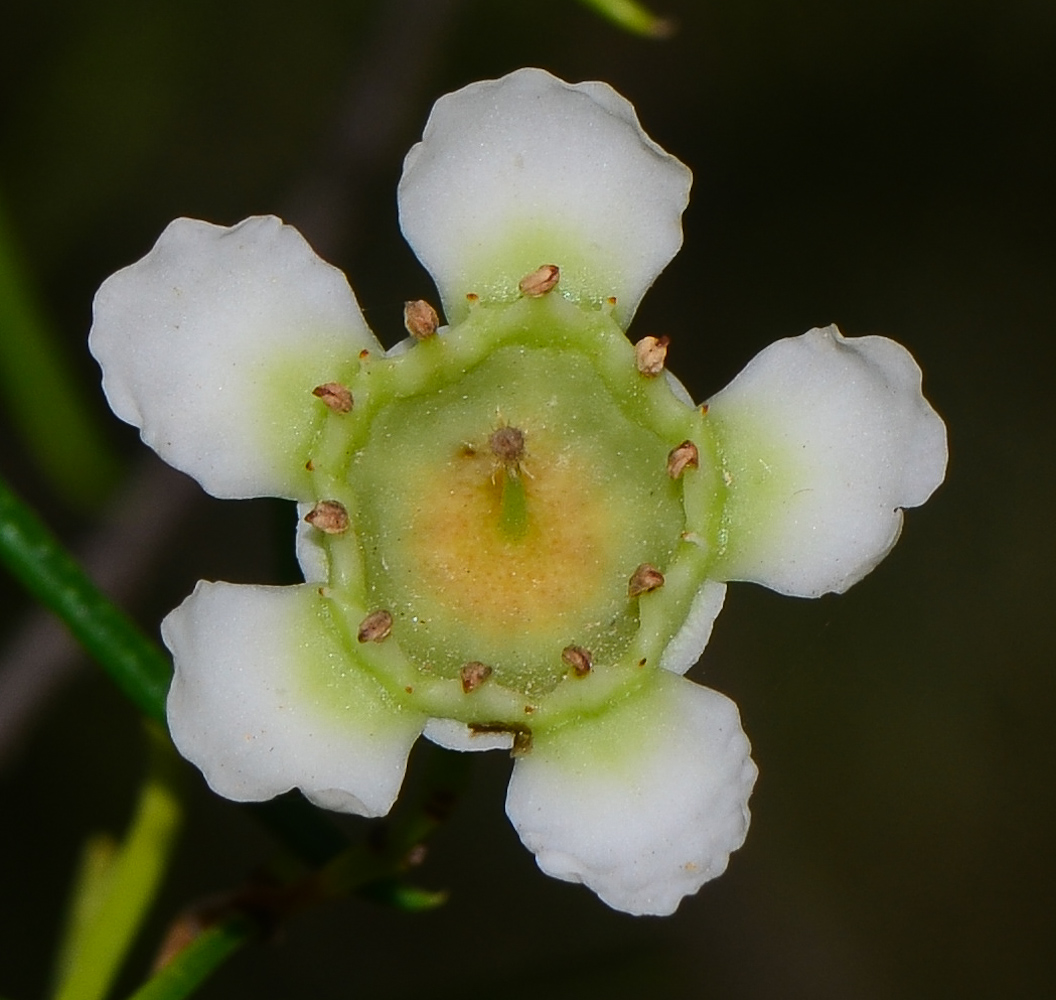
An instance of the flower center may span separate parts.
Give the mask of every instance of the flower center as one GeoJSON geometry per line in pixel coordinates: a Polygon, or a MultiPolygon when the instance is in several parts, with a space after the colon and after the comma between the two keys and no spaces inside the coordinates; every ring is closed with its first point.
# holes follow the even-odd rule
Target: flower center
{"type": "Polygon", "coordinates": [[[464,323],[397,356],[366,360],[351,385],[352,411],[330,415],[312,462],[320,500],[337,501],[349,512],[349,531],[326,536],[331,567],[329,593],[350,618],[386,612],[380,650],[364,649],[407,695],[445,702],[424,710],[480,722],[519,721],[558,686],[574,685],[586,692],[602,676],[629,675],[657,661],[700,582],[676,567],[699,557],[699,548],[684,537],[694,527],[685,507],[685,475],[671,473],[670,454],[691,435],[701,437],[702,414],[674,398],[665,382],[640,373],[631,346],[607,316],[552,297],[493,308],[478,306],[464,323]],[[509,713],[484,694],[499,689],[511,694],[509,713]],[[676,568],[677,585],[664,595],[664,571],[676,568]],[[642,615],[648,601],[670,613],[642,615]],[[446,684],[458,685],[456,705],[446,684]]]}
{"type": "Polygon", "coordinates": [[[358,453],[350,472],[366,559],[369,601],[394,615],[402,647],[426,670],[453,678],[467,661],[491,665],[494,680],[531,694],[550,689],[568,672],[561,651],[571,643],[589,648],[600,662],[616,661],[637,625],[637,605],[628,598],[627,579],[640,563],[668,563],[685,522],[676,484],[666,474],[667,443],[651,431],[629,421],[609,395],[587,359],[576,352],[508,347],[499,349],[477,367],[447,386],[385,406],[375,419],[367,445],[358,453]]]}

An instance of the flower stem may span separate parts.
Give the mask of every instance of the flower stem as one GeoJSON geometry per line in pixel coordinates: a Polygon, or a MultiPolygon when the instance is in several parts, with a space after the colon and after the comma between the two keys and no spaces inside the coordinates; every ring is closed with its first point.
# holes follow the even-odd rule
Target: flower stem
{"type": "Polygon", "coordinates": [[[135,815],[124,843],[109,858],[99,854],[82,869],[83,876],[75,890],[66,939],[60,951],[62,966],[56,1000],[98,1000],[108,992],[161,881],[171,853],[182,812],[177,794],[178,764],[171,746],[160,731],[148,726],[149,766],[135,815]]]}
{"type": "Polygon", "coordinates": [[[624,30],[641,36],[653,38],[665,38],[670,36],[674,29],[671,21],[653,13],[635,0],[580,0],[587,6],[595,10],[598,14],[624,30]]]}
{"type": "Polygon", "coordinates": [[[402,799],[392,817],[376,828],[365,841],[352,846],[307,875],[295,868],[271,884],[252,884],[232,894],[221,910],[205,917],[213,921],[139,989],[129,1000],[183,1000],[239,947],[309,906],[352,893],[409,912],[421,912],[444,904],[447,893],[425,890],[406,883],[401,876],[420,859],[425,840],[443,823],[468,780],[471,755],[423,747],[427,756],[420,782],[402,799]]]}
{"type": "Polygon", "coordinates": [[[232,954],[255,935],[257,929],[254,923],[243,915],[232,915],[202,932],[149,980],[133,994],[130,1000],[181,1000],[191,994],[232,954]]]}
{"type": "Polygon", "coordinates": [[[13,493],[5,482],[0,478],[0,559],[30,592],[62,620],[74,636],[148,718],[163,723],[165,718],[165,698],[171,675],[170,663],[158,646],[150,641],[125,614],[110,602],[95,586],[72,556],[55,538],[33,511],[13,493]]]}
{"type": "MultiPolygon", "coordinates": [[[[0,559],[33,595],[54,612],[147,718],[165,723],[165,699],[172,671],[167,655],[97,589],[71,554],[57,540],[36,515],[0,478],[0,559]]],[[[245,806],[305,863],[320,864],[337,855],[347,844],[347,839],[326,819],[301,798],[293,796],[245,806]]]]}

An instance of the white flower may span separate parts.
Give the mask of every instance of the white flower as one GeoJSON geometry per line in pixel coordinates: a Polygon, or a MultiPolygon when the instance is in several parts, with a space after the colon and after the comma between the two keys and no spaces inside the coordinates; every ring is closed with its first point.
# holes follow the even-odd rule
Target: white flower
{"type": "Polygon", "coordinates": [[[663,369],[664,343],[647,338],[634,348],[623,335],[640,298],[679,247],[690,172],[645,136],[630,105],[603,83],[568,85],[539,70],[523,70],[442,97],[406,162],[398,196],[403,232],[437,282],[449,325],[433,337],[430,312],[415,305],[407,325],[420,338],[384,354],[341,274],[317,258],[297,232],[274,218],[254,218],[228,229],[182,218],[171,224],[146,258],[108,279],[97,294],[91,342],[111,405],[163,457],[220,497],[283,496],[302,504],[297,549],[307,583],[283,588],[203,583],[162,625],[177,667],[167,706],[173,739],[217,792],[237,800],[261,800],[295,787],[323,807],[372,816],[387,813],[399,791],[409,750],[420,734],[454,749],[515,748],[507,805],[509,817],[545,872],[589,885],[608,905],[630,912],[664,914],[722,870],[745,836],[755,768],[735,707],[726,697],[680,677],[702,652],[731,580],[750,580],[802,597],[845,589],[875,567],[898,538],[903,508],[923,503],[943,478],[946,456],[944,425],[921,395],[919,368],[902,346],[881,337],[846,339],[833,326],[774,344],[702,408],[663,369]]]}

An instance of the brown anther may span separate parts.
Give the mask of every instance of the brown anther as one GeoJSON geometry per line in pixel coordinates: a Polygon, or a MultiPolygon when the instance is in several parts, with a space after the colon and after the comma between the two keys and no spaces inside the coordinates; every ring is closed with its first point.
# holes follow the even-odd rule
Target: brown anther
{"type": "Polygon", "coordinates": [[[338,382],[330,382],[317,386],[312,390],[312,394],[321,400],[328,408],[337,413],[346,413],[352,410],[353,404],[353,398],[348,388],[338,382]]]}
{"type": "Polygon", "coordinates": [[[560,276],[560,270],[558,265],[546,264],[541,266],[520,280],[519,287],[521,293],[529,297],[540,297],[551,291],[558,283],[560,276]]]}
{"type": "Polygon", "coordinates": [[[306,471],[314,471],[314,463],[312,459],[306,460],[305,467],[306,471]]]}
{"type": "Polygon", "coordinates": [[[664,584],[664,577],[660,571],[650,564],[643,563],[636,569],[629,582],[628,591],[630,597],[635,597],[656,590],[664,584]]]}
{"type": "Polygon", "coordinates": [[[349,523],[347,509],[340,502],[332,500],[324,500],[318,502],[305,516],[304,520],[314,527],[327,534],[339,534],[347,530],[349,523]]]}
{"type": "Polygon", "coordinates": [[[466,294],[466,300],[470,307],[476,306],[479,302],[479,294],[471,292],[466,294]]]}
{"type": "Polygon", "coordinates": [[[440,324],[437,312],[429,303],[424,300],[405,301],[404,310],[404,325],[408,332],[417,340],[423,340],[435,335],[440,324]]]}
{"type": "Polygon", "coordinates": [[[562,652],[562,661],[571,667],[573,674],[577,677],[583,677],[591,672],[593,664],[592,653],[583,647],[574,645],[569,645],[562,652]]]}
{"type": "Polygon", "coordinates": [[[664,369],[668,346],[670,341],[666,335],[659,338],[646,336],[634,345],[636,365],[639,372],[650,377],[658,375],[664,369]]]}
{"type": "Polygon", "coordinates": [[[392,615],[387,610],[379,609],[367,615],[360,624],[357,635],[359,643],[374,642],[381,642],[390,635],[393,625],[392,615]]]}
{"type": "Polygon", "coordinates": [[[493,432],[489,439],[489,445],[493,454],[506,465],[513,465],[517,463],[523,458],[525,450],[525,433],[518,428],[510,426],[504,426],[493,432]]]}
{"type": "Polygon", "coordinates": [[[699,410],[702,415],[707,415],[709,411],[709,405],[706,403],[700,405],[699,410]]]}
{"type": "Polygon", "coordinates": [[[362,349],[359,353],[358,357],[360,361],[366,361],[369,357],[371,352],[367,349],[362,349]]]}
{"type": "Polygon", "coordinates": [[[460,669],[460,679],[463,692],[468,694],[475,690],[489,678],[493,671],[491,667],[478,661],[469,661],[460,669]]]}
{"type": "Polygon", "coordinates": [[[667,473],[673,479],[678,479],[687,468],[699,468],[699,452],[697,446],[691,441],[687,439],[669,453],[667,463],[667,473]]]}

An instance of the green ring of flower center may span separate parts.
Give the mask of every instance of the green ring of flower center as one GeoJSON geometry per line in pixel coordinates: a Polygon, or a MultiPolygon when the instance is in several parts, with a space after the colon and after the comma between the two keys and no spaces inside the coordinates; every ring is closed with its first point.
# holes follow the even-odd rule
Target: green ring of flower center
{"type": "Polygon", "coordinates": [[[500,306],[478,305],[463,323],[391,357],[365,357],[349,382],[353,411],[326,415],[310,463],[317,500],[337,500],[349,511],[349,530],[324,537],[330,572],[324,595],[331,601],[354,659],[374,674],[396,702],[428,715],[482,725],[538,728],[595,710],[641,685],[680,626],[716,552],[723,493],[715,446],[704,415],[677,398],[665,378],[641,375],[631,346],[606,310],[581,308],[556,294],[500,306]],[[356,642],[362,619],[381,608],[393,615],[392,632],[380,642],[356,642]],[[687,439],[700,449],[700,465],[672,479],[667,470],[667,454],[687,439]],[[641,562],[655,566],[665,577],[662,587],[639,595],[628,594],[628,581],[641,562]],[[561,654],[570,647],[589,650],[594,664],[580,677],[561,654]],[[467,662],[488,665],[487,681],[466,692],[461,669],[467,662]],[[492,434],[511,427],[523,435],[524,449],[491,446],[492,434]]]}

